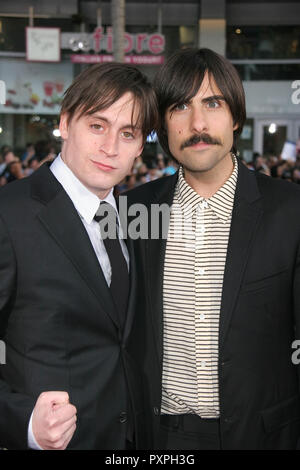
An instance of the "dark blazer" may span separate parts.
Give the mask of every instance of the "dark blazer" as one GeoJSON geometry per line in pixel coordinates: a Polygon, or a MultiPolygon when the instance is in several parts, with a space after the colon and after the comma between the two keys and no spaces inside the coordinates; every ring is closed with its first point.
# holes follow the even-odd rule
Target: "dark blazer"
{"type": "MultiPolygon", "coordinates": [[[[224,277],[219,330],[219,379],[221,442],[223,449],[295,449],[300,432],[299,366],[292,364],[292,344],[294,339],[300,339],[300,188],[292,183],[277,180],[249,170],[240,162],[224,277]]],[[[156,240],[138,240],[131,242],[137,264],[139,287],[138,309],[134,325],[136,342],[130,346],[145,353],[136,353],[144,372],[144,390],[148,416],[148,427],[153,435],[149,447],[156,448],[160,416],[163,349],[163,275],[166,240],[161,238],[156,240]]],[[[128,192],[128,205],[135,202],[144,203],[149,209],[151,204],[172,204],[177,174],[144,185],[128,192]]]]}
{"type": "Polygon", "coordinates": [[[126,324],[122,333],[110,292],[86,231],[71,201],[48,167],[44,165],[31,176],[0,189],[0,338],[6,342],[6,365],[0,365],[0,447],[19,449],[27,447],[27,430],[30,416],[38,396],[43,391],[68,391],[71,403],[77,407],[77,428],[68,448],[75,449],[124,449],[128,417],[129,401],[132,407],[137,441],[142,443],[143,428],[136,418],[140,414],[139,395],[139,377],[133,361],[127,350],[127,343],[133,318],[135,283],[135,271],[131,270],[131,293],[126,324]]]}

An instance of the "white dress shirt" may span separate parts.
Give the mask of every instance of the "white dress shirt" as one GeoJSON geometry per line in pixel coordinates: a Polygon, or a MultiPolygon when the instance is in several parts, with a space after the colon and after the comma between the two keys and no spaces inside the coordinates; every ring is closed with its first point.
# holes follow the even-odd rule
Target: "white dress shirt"
{"type": "MultiPolygon", "coordinates": [[[[105,201],[115,208],[118,215],[117,207],[112,188],[108,195],[102,200],[97,196],[86,188],[63,161],[59,154],[51,165],[50,169],[55,177],[63,187],[65,191],[71,199],[78,214],[87,232],[104,275],[108,286],[110,286],[111,280],[111,265],[101,236],[99,224],[93,219],[99,207],[100,202],[105,201]]],[[[37,443],[34,437],[32,429],[32,414],[31,416],[28,429],[28,447],[37,450],[43,450],[37,443]]],[[[129,257],[127,248],[124,240],[120,238],[121,247],[129,270],[129,257]]]]}

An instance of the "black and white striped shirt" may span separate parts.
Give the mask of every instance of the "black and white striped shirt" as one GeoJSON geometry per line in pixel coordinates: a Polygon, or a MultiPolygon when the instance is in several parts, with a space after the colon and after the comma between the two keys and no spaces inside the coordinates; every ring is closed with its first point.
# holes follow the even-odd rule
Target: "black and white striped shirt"
{"type": "Polygon", "coordinates": [[[230,177],[225,183],[212,197],[205,199],[195,192],[184,179],[183,168],[179,169],[179,177],[175,191],[171,214],[165,258],[163,290],[164,320],[164,340],[162,405],[161,412],[171,414],[193,413],[205,418],[215,418],[219,416],[218,353],[219,319],[224,272],[238,170],[237,160],[234,156],[234,169],[230,177]]]}

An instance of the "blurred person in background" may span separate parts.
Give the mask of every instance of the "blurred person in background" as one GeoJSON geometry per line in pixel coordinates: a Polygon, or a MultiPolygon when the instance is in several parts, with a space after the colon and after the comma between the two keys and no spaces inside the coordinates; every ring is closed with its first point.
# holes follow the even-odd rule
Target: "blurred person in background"
{"type": "Polygon", "coordinates": [[[26,167],[29,161],[36,153],[34,145],[31,143],[27,143],[25,151],[22,155],[21,158],[22,164],[26,167]]]}
{"type": "Polygon", "coordinates": [[[29,160],[27,166],[24,170],[24,174],[27,176],[31,175],[32,173],[38,169],[41,164],[36,156],[34,154],[29,160]]]}
{"type": "Polygon", "coordinates": [[[129,190],[134,188],[135,186],[136,188],[136,175],[132,174],[126,177],[126,190],[129,190]]]}
{"type": "Polygon", "coordinates": [[[22,166],[16,165],[12,173],[10,170],[11,166],[11,163],[16,162],[20,162],[20,160],[9,147],[3,153],[3,163],[2,172],[0,176],[0,185],[3,186],[7,183],[15,180],[20,178],[18,177],[16,179],[16,175],[20,176],[21,172],[22,166]]]}
{"type": "Polygon", "coordinates": [[[12,161],[7,165],[6,170],[6,174],[5,179],[6,177],[6,182],[9,183],[25,177],[25,176],[21,161],[19,159],[15,159],[17,160],[12,161]]]}
{"type": "Polygon", "coordinates": [[[157,156],[157,165],[158,169],[162,171],[162,174],[166,166],[165,159],[165,158],[162,153],[158,153],[157,156]]]}
{"type": "Polygon", "coordinates": [[[277,167],[277,178],[284,179],[290,181],[292,181],[292,170],[294,166],[294,162],[293,161],[285,160],[279,160],[277,167]]]}
{"type": "Polygon", "coordinates": [[[254,166],[255,170],[260,172],[266,175],[270,176],[270,170],[267,163],[267,159],[265,157],[258,154],[255,158],[254,161],[254,166]]]}
{"type": "Polygon", "coordinates": [[[6,163],[4,159],[4,155],[8,152],[6,151],[10,151],[12,149],[9,146],[5,145],[4,144],[1,148],[0,153],[0,174],[1,176],[6,167],[6,163]]]}
{"type": "Polygon", "coordinates": [[[160,170],[156,161],[154,160],[147,162],[147,169],[149,177],[149,181],[153,181],[163,176],[163,171],[160,170]]]}
{"type": "Polygon", "coordinates": [[[138,168],[136,174],[136,176],[138,180],[143,180],[145,183],[150,181],[149,171],[148,170],[147,165],[143,162],[138,168]]]}
{"type": "Polygon", "coordinates": [[[136,175],[136,186],[139,186],[148,182],[149,182],[148,175],[148,173],[139,173],[139,171],[136,175]]]}
{"type": "Polygon", "coordinates": [[[135,161],[133,166],[132,173],[136,174],[141,166],[144,164],[143,161],[142,156],[139,156],[135,161]]]}
{"type": "Polygon", "coordinates": [[[295,167],[292,172],[292,181],[297,184],[300,184],[300,169],[299,167],[295,167]]]}
{"type": "Polygon", "coordinates": [[[174,159],[170,157],[167,157],[167,158],[164,170],[163,171],[163,175],[166,176],[174,175],[178,169],[178,166],[174,159]]]}

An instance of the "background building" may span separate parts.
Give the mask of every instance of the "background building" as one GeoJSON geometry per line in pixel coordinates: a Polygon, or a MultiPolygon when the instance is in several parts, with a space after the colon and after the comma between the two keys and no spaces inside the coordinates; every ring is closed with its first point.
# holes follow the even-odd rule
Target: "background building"
{"type": "MultiPolygon", "coordinates": [[[[280,155],[285,140],[296,142],[300,136],[300,0],[289,1],[229,0],[178,0],[136,1],[126,0],[126,38],[127,56],[152,79],[162,60],[178,48],[191,46],[211,48],[228,57],[236,66],[243,80],[246,92],[248,117],[239,145],[241,155],[247,160],[252,160],[253,152],[280,155]]],[[[36,1],[32,0],[0,0],[0,79],[6,83],[6,104],[0,104],[0,146],[6,144],[21,152],[27,142],[58,141],[55,134],[58,124],[59,104],[63,93],[77,73],[98,55],[104,60],[110,60],[112,40],[111,1],[57,0],[36,1]],[[30,62],[26,60],[26,26],[61,28],[61,56],[57,62],[47,62],[47,49],[44,55],[45,62],[30,62]]]]}

